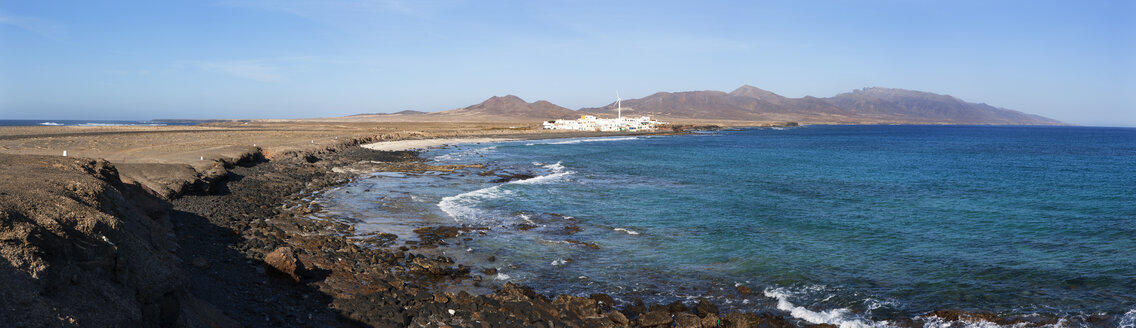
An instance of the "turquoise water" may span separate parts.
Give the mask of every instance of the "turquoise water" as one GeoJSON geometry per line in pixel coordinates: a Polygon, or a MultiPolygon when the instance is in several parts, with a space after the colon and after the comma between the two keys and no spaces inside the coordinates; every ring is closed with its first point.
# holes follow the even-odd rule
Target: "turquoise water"
{"type": "Polygon", "coordinates": [[[662,303],[709,295],[728,308],[786,313],[809,322],[876,325],[941,309],[985,310],[1006,315],[1048,314],[1076,322],[1085,315],[1105,313],[1114,325],[1132,324],[1136,307],[1136,129],[1063,127],[879,126],[812,126],[782,129],[758,129],[675,136],[524,141],[459,146],[426,153],[438,163],[485,163],[490,171],[533,174],[537,178],[501,183],[475,169],[448,175],[376,174],[328,194],[323,200],[330,210],[370,222],[369,229],[407,232],[415,226],[452,223],[492,228],[492,232],[461,245],[466,260],[501,269],[495,280],[525,283],[547,293],[608,293],[627,303],[636,298],[662,303]],[[754,290],[751,294],[738,293],[738,284],[754,290]],[[481,261],[492,254],[497,262],[481,261]]]}

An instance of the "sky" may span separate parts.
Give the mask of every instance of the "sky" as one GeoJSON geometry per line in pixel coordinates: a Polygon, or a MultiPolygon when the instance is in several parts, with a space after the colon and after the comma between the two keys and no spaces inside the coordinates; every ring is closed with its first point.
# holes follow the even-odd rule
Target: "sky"
{"type": "Polygon", "coordinates": [[[827,97],[867,86],[927,91],[1085,125],[1136,126],[1136,1],[809,1],[510,1],[282,0],[106,1],[0,0],[0,119],[305,118],[410,110],[437,111],[469,106],[490,97],[512,94],[529,101],[546,100],[572,109],[607,105],[619,93],[624,99],[644,97],[660,91],[733,90],[745,83],[789,97],[827,97]]]}

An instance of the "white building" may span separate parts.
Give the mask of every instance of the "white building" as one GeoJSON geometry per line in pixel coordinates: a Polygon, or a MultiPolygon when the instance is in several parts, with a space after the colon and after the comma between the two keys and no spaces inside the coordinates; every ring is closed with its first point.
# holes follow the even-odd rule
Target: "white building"
{"type": "Polygon", "coordinates": [[[621,100],[617,95],[617,119],[602,119],[592,115],[582,115],[579,119],[573,120],[566,120],[562,119],[547,121],[543,123],[544,129],[563,130],[590,131],[653,131],[657,129],[659,125],[665,125],[669,123],[650,119],[647,115],[636,118],[626,118],[622,117],[621,113],[623,109],[621,105],[621,100]]]}
{"type": "Polygon", "coordinates": [[[659,125],[664,125],[669,123],[651,119],[647,116],[635,118],[630,118],[602,119],[592,115],[582,115],[580,119],[572,120],[561,119],[543,122],[544,129],[563,130],[590,131],[652,131],[657,129],[659,125]]]}

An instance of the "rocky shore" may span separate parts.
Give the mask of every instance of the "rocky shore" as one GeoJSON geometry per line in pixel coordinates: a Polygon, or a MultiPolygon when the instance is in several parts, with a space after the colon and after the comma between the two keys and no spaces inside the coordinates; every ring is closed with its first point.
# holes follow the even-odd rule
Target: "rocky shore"
{"type": "MultiPolygon", "coordinates": [[[[214,327],[306,327],[310,326],[433,327],[792,327],[809,325],[780,313],[720,313],[715,305],[705,300],[667,304],[616,304],[609,294],[543,296],[526,287],[509,283],[485,295],[446,291],[445,286],[478,285],[485,272],[421,250],[395,246],[383,233],[356,237],[350,224],[311,218],[320,208],[306,198],[312,193],[350,181],[360,164],[368,170],[415,171],[455,169],[426,165],[410,151],[376,151],[358,147],[359,142],[343,142],[339,146],[273,156],[269,161],[260,152],[217,163],[218,167],[179,191],[158,192],[135,180],[123,180],[117,167],[103,160],[33,155],[3,155],[0,161],[0,254],[4,258],[3,285],[0,289],[0,320],[17,327],[78,326],[90,327],[157,326],[214,327]]],[[[1003,319],[990,315],[957,311],[936,311],[923,321],[894,322],[901,326],[919,326],[939,318],[955,322],[991,322],[1034,326],[1053,322],[1003,319]]],[[[459,237],[462,227],[438,227],[419,231],[426,243],[444,243],[459,237]]]]}

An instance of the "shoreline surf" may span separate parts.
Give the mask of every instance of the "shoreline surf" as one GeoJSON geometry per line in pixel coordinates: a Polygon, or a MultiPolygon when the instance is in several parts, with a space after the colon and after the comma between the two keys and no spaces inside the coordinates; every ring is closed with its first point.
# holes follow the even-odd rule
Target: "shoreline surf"
{"type": "MultiPolygon", "coordinates": [[[[802,316],[796,316],[800,319],[809,321],[814,323],[828,323],[832,324],[849,323],[855,323],[859,318],[852,316],[847,316],[851,313],[846,309],[841,312],[837,309],[823,310],[814,310],[806,305],[801,305],[791,301],[791,292],[783,289],[771,289],[767,288],[764,292],[760,291],[756,293],[761,294],[770,299],[770,302],[776,304],[775,307],[786,312],[802,314],[802,316]],[[813,320],[806,319],[811,317],[813,320]],[[818,322],[816,320],[824,321],[818,322]]],[[[486,188],[478,189],[455,195],[451,195],[449,199],[443,199],[438,205],[445,205],[443,203],[450,205],[458,204],[461,199],[475,198],[485,196],[493,192],[499,192],[501,184],[490,186],[486,188]]],[[[542,179],[546,179],[554,174],[564,173],[561,171],[553,172],[549,170],[548,174],[529,177],[527,180],[535,181],[542,179]]],[[[549,264],[554,267],[559,267],[570,262],[560,258],[552,260],[549,264]]],[[[510,223],[506,225],[514,225],[521,224],[532,224],[531,220],[531,214],[524,214],[519,217],[530,222],[510,223]]],[[[565,141],[556,141],[550,143],[567,144],[581,143],[591,141],[573,140],[567,140],[565,141]]],[[[617,232],[621,231],[620,229],[639,232],[642,230],[634,227],[616,227],[612,229],[617,232]]],[[[448,211],[444,208],[441,210],[452,217],[456,212],[452,210],[448,211]]],[[[525,184],[526,179],[508,182],[507,183],[525,184]]],[[[479,145],[480,148],[490,148],[498,146],[498,144],[490,145],[479,145]]],[[[1122,317],[1115,322],[1123,321],[1125,314],[1119,313],[1113,315],[1122,317]]],[[[468,215],[458,213],[459,217],[468,215]]],[[[494,222],[494,224],[501,225],[501,222],[494,222]]],[[[913,319],[912,318],[898,318],[896,319],[913,319]]],[[[498,274],[506,274],[503,272],[498,272],[498,274]]],[[[541,166],[534,162],[533,165],[541,166]]],[[[460,249],[455,249],[454,251],[460,251],[460,249]]],[[[461,223],[470,223],[468,222],[458,222],[461,223]]]]}

